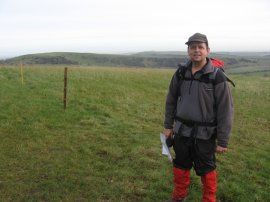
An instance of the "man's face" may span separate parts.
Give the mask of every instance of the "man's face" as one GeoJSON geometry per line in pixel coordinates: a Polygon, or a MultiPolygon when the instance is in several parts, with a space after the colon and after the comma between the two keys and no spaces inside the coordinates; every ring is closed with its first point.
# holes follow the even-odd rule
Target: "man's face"
{"type": "Polygon", "coordinates": [[[188,54],[190,58],[193,62],[200,62],[204,61],[210,52],[210,50],[207,46],[206,43],[197,42],[193,42],[189,45],[188,50],[188,54]]]}

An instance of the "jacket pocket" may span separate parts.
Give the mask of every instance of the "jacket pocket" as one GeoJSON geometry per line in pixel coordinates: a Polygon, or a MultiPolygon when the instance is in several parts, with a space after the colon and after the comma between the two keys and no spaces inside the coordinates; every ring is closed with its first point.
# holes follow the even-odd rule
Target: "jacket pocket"
{"type": "Polygon", "coordinates": [[[177,122],[176,120],[175,125],[173,129],[174,133],[177,134],[181,131],[178,130],[180,130],[182,123],[178,121],[177,122]]]}
{"type": "Polygon", "coordinates": [[[192,128],[193,127],[189,127],[183,124],[179,121],[176,121],[174,129],[173,128],[174,133],[180,136],[189,137],[191,136],[192,128]]]}
{"type": "Polygon", "coordinates": [[[201,84],[201,91],[200,91],[202,98],[207,99],[207,102],[212,101],[213,103],[214,99],[214,89],[215,91],[213,84],[211,83],[205,83],[201,84]]]}

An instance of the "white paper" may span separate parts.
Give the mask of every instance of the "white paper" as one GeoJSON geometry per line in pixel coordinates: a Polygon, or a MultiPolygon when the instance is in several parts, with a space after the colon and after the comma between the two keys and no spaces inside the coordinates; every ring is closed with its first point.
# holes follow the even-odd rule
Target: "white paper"
{"type": "Polygon", "coordinates": [[[162,153],[163,155],[167,155],[169,160],[172,162],[173,161],[172,157],[170,153],[170,151],[166,143],[166,138],[164,134],[162,133],[160,133],[160,138],[162,145],[162,153]]]}

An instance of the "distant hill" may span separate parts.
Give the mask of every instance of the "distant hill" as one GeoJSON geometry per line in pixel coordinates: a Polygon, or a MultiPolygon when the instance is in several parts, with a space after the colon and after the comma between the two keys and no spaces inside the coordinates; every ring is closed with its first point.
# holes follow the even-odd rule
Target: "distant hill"
{"type": "Polygon", "coordinates": [[[21,62],[25,64],[58,64],[77,65],[100,66],[108,66],[139,67],[175,67],[179,63],[185,61],[185,57],[180,57],[175,55],[174,57],[155,57],[144,55],[143,56],[139,54],[125,55],[100,54],[88,53],[81,53],[59,52],[53,52],[55,53],[50,53],[32,54],[16,57],[3,61],[3,63],[8,64],[17,64],[21,62]]]}
{"type": "MultiPolygon", "coordinates": [[[[144,52],[140,52],[131,54],[120,55],[112,54],[79,53],[69,52],[59,52],[45,53],[33,54],[25,55],[4,60],[0,61],[3,64],[11,65],[15,65],[20,63],[27,64],[55,64],[73,65],[96,66],[128,67],[140,67],[163,68],[176,68],[177,64],[185,62],[187,59],[187,53],[179,51],[148,51],[144,52]]],[[[270,71],[270,52],[216,52],[210,54],[210,57],[221,59],[223,60],[228,70],[233,69],[241,68],[241,72],[243,72],[243,68],[256,69],[256,71],[270,71]]],[[[239,70],[235,70],[232,72],[236,72],[239,70]]]]}
{"type": "Polygon", "coordinates": [[[187,52],[183,51],[146,51],[144,52],[140,52],[133,54],[132,55],[132,56],[143,57],[149,57],[154,58],[152,57],[163,58],[174,58],[185,57],[187,56],[187,52]]]}

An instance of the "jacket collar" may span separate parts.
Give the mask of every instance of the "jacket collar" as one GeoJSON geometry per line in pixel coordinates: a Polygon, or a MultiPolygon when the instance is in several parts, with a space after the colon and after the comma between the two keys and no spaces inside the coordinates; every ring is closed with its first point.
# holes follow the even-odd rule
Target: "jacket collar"
{"type": "MultiPolygon", "coordinates": [[[[212,63],[210,58],[207,57],[207,59],[206,57],[207,61],[206,65],[199,71],[203,74],[208,74],[214,72],[215,68],[212,63]]],[[[180,66],[183,66],[189,69],[191,69],[192,62],[189,58],[187,61],[187,62],[180,66]]]]}

